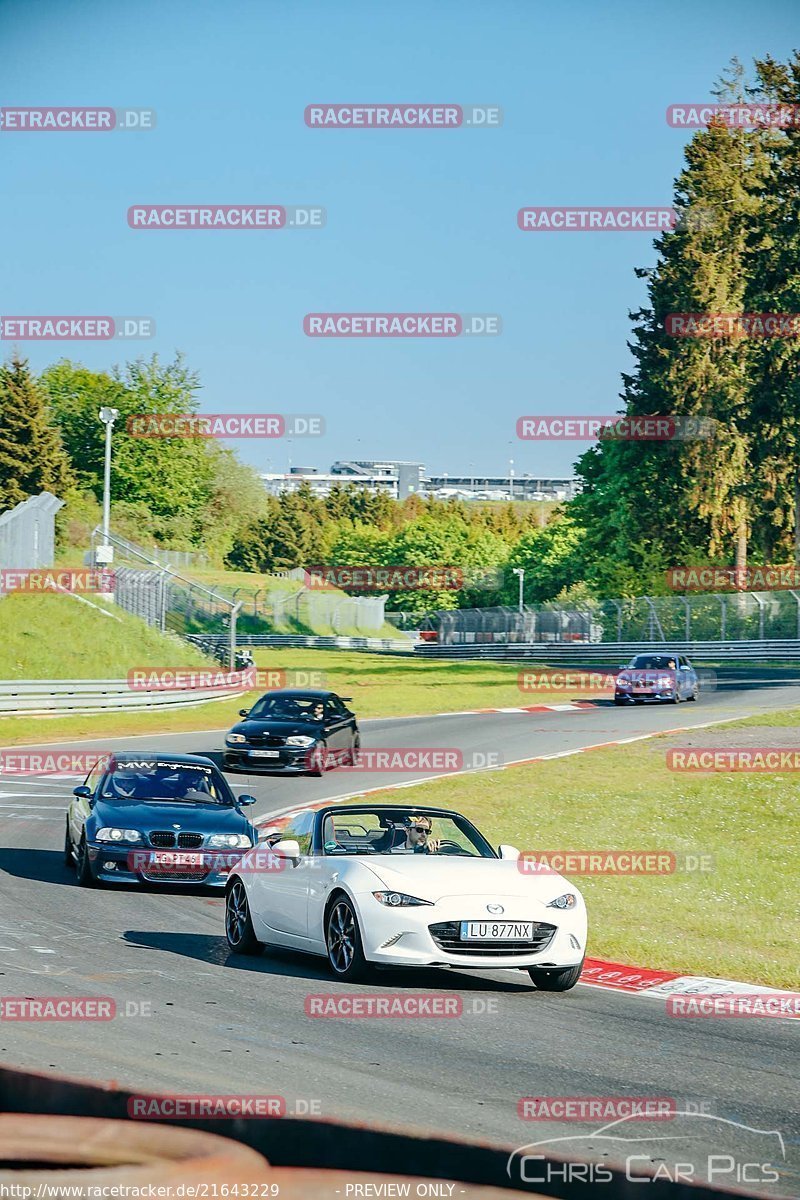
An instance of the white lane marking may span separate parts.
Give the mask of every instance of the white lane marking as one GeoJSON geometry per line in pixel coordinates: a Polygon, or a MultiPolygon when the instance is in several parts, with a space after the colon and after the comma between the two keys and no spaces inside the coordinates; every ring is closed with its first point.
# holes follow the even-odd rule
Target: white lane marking
{"type": "MultiPolygon", "coordinates": [[[[54,805],[8,804],[0,804],[0,809],[41,809],[50,811],[54,811],[54,805]]],[[[0,792],[0,797],[5,798],[13,798],[18,793],[0,792]]],[[[63,796],[58,796],[51,799],[64,800],[63,796]]],[[[65,809],[60,809],[56,811],[65,811],[65,809]]]]}
{"type": "MultiPolygon", "coordinates": [[[[42,787],[52,786],[57,789],[59,784],[52,785],[51,780],[55,777],[47,776],[39,776],[32,778],[21,778],[17,775],[10,773],[4,774],[0,773],[0,783],[9,786],[17,786],[41,788],[42,787]]],[[[68,792],[72,789],[65,787],[61,790],[68,792]]],[[[77,776],[74,778],[85,778],[85,776],[77,776]]]]}
{"type": "Polygon", "coordinates": [[[0,820],[13,819],[18,819],[32,821],[44,821],[56,819],[60,821],[62,817],[57,813],[51,817],[44,816],[28,813],[23,813],[15,811],[4,811],[0,816],[0,820]]]}

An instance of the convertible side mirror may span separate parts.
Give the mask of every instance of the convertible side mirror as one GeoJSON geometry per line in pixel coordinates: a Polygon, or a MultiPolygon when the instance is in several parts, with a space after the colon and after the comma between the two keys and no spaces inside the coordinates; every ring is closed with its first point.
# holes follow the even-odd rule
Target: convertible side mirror
{"type": "Polygon", "coordinates": [[[76,797],[85,798],[89,798],[93,795],[91,789],[86,785],[81,785],[74,788],[73,793],[76,797]]]}
{"type": "Polygon", "coordinates": [[[249,709],[248,709],[243,708],[239,710],[239,715],[243,717],[247,717],[249,714],[249,709]]]}
{"type": "Polygon", "coordinates": [[[518,860],[521,856],[521,852],[514,846],[506,844],[501,844],[498,849],[501,859],[508,860],[518,860]]]}
{"type": "Polygon", "coordinates": [[[295,840],[286,840],[277,842],[272,848],[272,852],[279,856],[295,860],[299,860],[300,856],[300,850],[299,843],[295,840]]]}
{"type": "Polygon", "coordinates": [[[238,796],[237,801],[238,805],[243,806],[249,806],[254,804],[257,802],[256,797],[249,794],[242,794],[238,796]]]}

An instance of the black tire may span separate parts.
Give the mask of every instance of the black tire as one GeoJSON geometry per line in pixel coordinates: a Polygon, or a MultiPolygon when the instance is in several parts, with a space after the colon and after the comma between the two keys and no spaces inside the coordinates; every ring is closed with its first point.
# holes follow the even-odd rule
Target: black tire
{"type": "Polygon", "coordinates": [[[360,736],[356,733],[353,738],[351,748],[348,759],[348,765],[353,766],[357,765],[360,753],[360,736]]]}
{"type": "Polygon", "coordinates": [[[73,849],[69,829],[69,821],[67,820],[65,828],[64,858],[64,862],[67,867],[73,867],[75,862],[73,854],[73,849]]]}
{"type": "Polygon", "coordinates": [[[334,898],[326,915],[325,934],[329,965],[332,973],[336,978],[349,982],[359,982],[367,978],[370,972],[370,966],[364,955],[360,931],[357,918],[352,904],[346,895],[339,893],[334,898]]]}
{"type": "Polygon", "coordinates": [[[529,968],[528,972],[532,981],[538,990],[554,992],[563,992],[571,989],[578,983],[584,965],[582,960],[581,963],[571,968],[561,969],[529,968]]]}
{"type": "Polygon", "coordinates": [[[682,700],[680,692],[676,686],[675,694],[672,703],[676,705],[680,704],[682,700]]]}
{"type": "Polygon", "coordinates": [[[688,698],[688,702],[695,702],[698,700],[699,690],[698,686],[695,686],[691,694],[688,698]]]}
{"type": "Polygon", "coordinates": [[[227,943],[233,953],[252,956],[260,954],[265,945],[256,938],[249,909],[245,887],[241,879],[235,879],[226,892],[225,926],[227,943]]]}
{"type": "Polygon", "coordinates": [[[614,701],[615,706],[622,706],[625,704],[625,700],[623,698],[615,696],[614,701]]]}
{"type": "Polygon", "coordinates": [[[328,754],[327,745],[323,742],[319,742],[313,747],[313,752],[309,758],[309,767],[308,772],[311,776],[318,777],[323,776],[327,768],[328,762],[328,754]]]}
{"type": "Polygon", "coordinates": [[[97,886],[97,881],[93,875],[89,861],[85,835],[82,835],[77,852],[76,865],[77,881],[79,886],[89,888],[97,886]]]}

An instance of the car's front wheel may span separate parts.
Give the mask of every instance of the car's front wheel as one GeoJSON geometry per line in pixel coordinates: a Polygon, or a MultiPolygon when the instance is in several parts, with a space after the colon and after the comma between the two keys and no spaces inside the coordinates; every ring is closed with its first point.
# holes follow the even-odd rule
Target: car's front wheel
{"type": "Polygon", "coordinates": [[[83,835],[79,844],[76,861],[77,883],[83,887],[92,887],[96,885],[96,880],[91,869],[85,835],[83,835]]]}
{"type": "Polygon", "coordinates": [[[309,761],[309,774],[316,777],[320,777],[324,774],[328,764],[328,756],[327,747],[324,742],[317,742],[313,748],[309,761]]]}
{"type": "Polygon", "coordinates": [[[336,977],[351,982],[357,982],[365,978],[369,972],[369,965],[364,955],[358,923],[353,907],[349,899],[343,895],[339,895],[334,901],[328,913],[326,924],[326,945],[330,967],[336,977]]]}
{"type": "Polygon", "coordinates": [[[568,991],[578,983],[583,967],[583,961],[574,967],[562,969],[529,968],[528,972],[532,981],[538,990],[556,992],[568,991]]]}
{"type": "Polygon", "coordinates": [[[226,895],[226,903],[225,926],[228,945],[232,952],[244,955],[258,955],[263,949],[263,944],[256,937],[254,930],[245,888],[240,879],[233,882],[226,895]]]}
{"type": "Polygon", "coordinates": [[[69,822],[67,819],[65,831],[64,856],[64,862],[66,866],[70,867],[74,865],[74,860],[72,843],[69,828],[69,822]]]}

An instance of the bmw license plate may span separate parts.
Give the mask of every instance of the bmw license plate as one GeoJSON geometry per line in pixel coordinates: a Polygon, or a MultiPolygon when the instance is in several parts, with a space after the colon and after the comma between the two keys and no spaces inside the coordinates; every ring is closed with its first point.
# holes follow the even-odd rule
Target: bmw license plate
{"type": "Polygon", "coordinates": [[[249,752],[251,757],[274,758],[279,758],[279,750],[252,750],[249,752]]]}
{"type": "Polygon", "coordinates": [[[534,922],[488,921],[461,922],[461,941],[468,941],[473,940],[480,941],[530,941],[533,937],[534,922]]]}
{"type": "Polygon", "coordinates": [[[154,865],[160,867],[202,867],[204,863],[203,853],[194,853],[154,851],[152,861],[154,865]]]}

